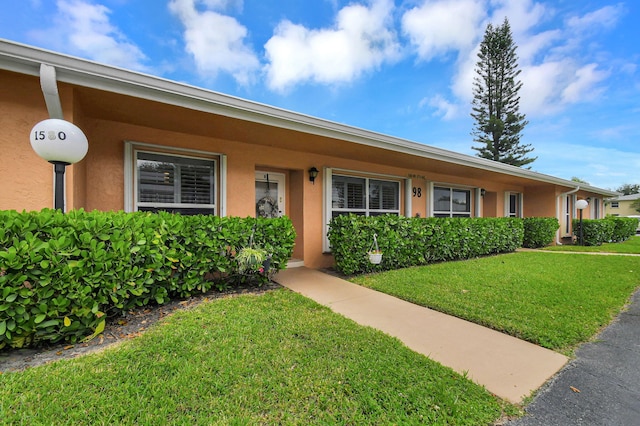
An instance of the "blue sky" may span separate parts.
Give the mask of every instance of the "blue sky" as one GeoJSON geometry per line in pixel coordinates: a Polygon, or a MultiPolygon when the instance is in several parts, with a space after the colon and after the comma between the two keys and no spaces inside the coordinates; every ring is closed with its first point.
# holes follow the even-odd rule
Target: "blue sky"
{"type": "Polygon", "coordinates": [[[500,24],[507,16],[511,25],[522,72],[521,110],[530,122],[523,132],[522,142],[534,146],[532,170],[567,179],[578,177],[597,187],[614,189],[625,183],[640,183],[640,4],[636,1],[514,0],[167,0],[7,0],[0,2],[0,38],[11,40],[207,88],[212,90],[474,156],[470,110],[477,49],[488,23],[500,24]]]}

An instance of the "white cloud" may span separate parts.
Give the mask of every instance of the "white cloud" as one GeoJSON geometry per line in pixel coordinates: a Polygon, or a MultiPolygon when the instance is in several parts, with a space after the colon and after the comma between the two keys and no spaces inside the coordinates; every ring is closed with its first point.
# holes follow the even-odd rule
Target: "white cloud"
{"type": "Polygon", "coordinates": [[[353,4],[345,7],[338,12],[333,28],[313,30],[284,19],[277,27],[273,36],[265,43],[266,56],[269,63],[265,68],[268,86],[275,91],[283,91],[298,83],[309,81],[324,84],[329,84],[350,82],[365,72],[376,68],[386,61],[393,61],[399,57],[400,48],[390,22],[393,3],[389,0],[374,0],[369,7],[359,4],[353,4]]]}
{"type": "Polygon", "coordinates": [[[40,31],[32,31],[32,36],[41,41],[43,45],[50,46],[59,50],[85,57],[108,64],[136,70],[148,70],[143,63],[147,59],[143,52],[134,44],[127,40],[126,36],[116,27],[111,23],[109,15],[111,11],[105,6],[81,0],[58,0],[56,16],[54,17],[55,27],[40,31]]]}
{"type": "Polygon", "coordinates": [[[564,103],[568,104],[578,102],[596,97],[598,93],[602,91],[602,89],[597,89],[597,85],[608,76],[607,72],[597,70],[597,64],[588,64],[576,70],[574,76],[569,84],[563,89],[561,98],[564,103]]]}
{"type": "MultiPolygon", "coordinates": [[[[492,11],[490,21],[497,25],[501,24],[506,16],[509,20],[517,50],[518,63],[521,70],[520,79],[523,83],[520,105],[523,112],[529,115],[544,115],[561,111],[569,105],[592,100],[604,90],[603,85],[609,73],[599,65],[597,56],[593,58],[589,56],[586,28],[593,32],[614,26],[623,10],[621,6],[606,7],[581,16],[577,16],[560,23],[557,27],[538,32],[534,30],[543,24],[547,26],[556,12],[530,0],[517,1],[498,0],[491,3],[498,7],[492,11]]],[[[472,98],[477,52],[477,43],[474,50],[460,50],[455,72],[451,84],[452,93],[459,99],[468,103],[472,98]]],[[[479,43],[484,32],[484,28],[478,31],[477,39],[479,43]]]]}
{"type": "MultiPolygon", "coordinates": [[[[214,78],[220,72],[230,73],[238,83],[245,85],[250,83],[253,75],[259,68],[259,61],[255,53],[245,42],[248,35],[247,29],[234,18],[210,10],[200,11],[196,8],[196,0],[172,0],[169,4],[170,9],[180,20],[185,27],[184,36],[187,50],[193,57],[199,73],[204,76],[214,78]]],[[[232,3],[222,0],[203,0],[201,4],[206,7],[219,9],[227,7],[232,3]]],[[[242,7],[242,2],[235,1],[236,7],[242,7]]]]}
{"type": "Polygon", "coordinates": [[[403,33],[408,37],[415,48],[420,59],[429,60],[437,56],[445,54],[451,51],[461,51],[465,52],[471,50],[480,32],[482,32],[481,24],[486,15],[484,0],[442,0],[438,1],[425,1],[421,6],[410,9],[402,16],[402,23],[403,33]]]}
{"type": "Polygon", "coordinates": [[[623,14],[625,10],[623,3],[622,4],[606,6],[593,12],[588,13],[582,16],[577,16],[569,18],[567,22],[568,27],[579,32],[588,32],[601,27],[609,29],[614,28],[617,23],[623,14]]]}
{"type": "Polygon", "coordinates": [[[438,94],[430,98],[425,98],[420,102],[419,106],[422,107],[425,105],[429,105],[431,107],[435,109],[434,116],[442,117],[442,119],[446,121],[451,120],[459,116],[460,106],[453,103],[444,98],[442,95],[438,94]]]}

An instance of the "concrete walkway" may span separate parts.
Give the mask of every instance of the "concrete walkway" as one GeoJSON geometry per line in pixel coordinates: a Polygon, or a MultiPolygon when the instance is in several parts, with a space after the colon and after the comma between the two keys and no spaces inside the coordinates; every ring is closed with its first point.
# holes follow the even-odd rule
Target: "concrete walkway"
{"type": "Polygon", "coordinates": [[[373,327],[399,339],[408,347],[462,374],[466,373],[468,377],[499,397],[514,403],[519,403],[542,385],[567,363],[568,358],[552,351],[455,317],[449,316],[346,281],[319,271],[299,267],[282,271],[275,277],[275,281],[288,288],[305,296],[362,325],[373,327]]]}

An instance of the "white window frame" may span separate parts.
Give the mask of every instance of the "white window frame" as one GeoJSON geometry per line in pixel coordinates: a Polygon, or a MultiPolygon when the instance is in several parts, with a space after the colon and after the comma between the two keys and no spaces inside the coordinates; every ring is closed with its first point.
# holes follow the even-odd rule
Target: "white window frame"
{"type": "Polygon", "coordinates": [[[602,206],[599,198],[593,198],[591,199],[590,208],[590,217],[593,219],[600,219],[602,214],[602,206]]]}
{"type": "Polygon", "coordinates": [[[138,175],[137,162],[138,152],[145,152],[174,157],[191,158],[210,161],[214,162],[214,185],[213,204],[163,203],[154,203],[153,207],[182,208],[200,208],[213,209],[215,215],[226,216],[226,185],[227,163],[225,155],[198,150],[184,149],[129,141],[125,141],[124,186],[124,210],[128,212],[136,212],[139,206],[150,206],[147,202],[142,205],[138,201],[138,175]]]}
{"type": "Polygon", "coordinates": [[[523,194],[518,192],[509,191],[505,192],[504,199],[504,217],[510,217],[523,218],[523,194]],[[517,196],[517,211],[512,213],[511,209],[511,196],[517,196]]]}
{"type": "Polygon", "coordinates": [[[349,177],[366,180],[365,195],[366,193],[365,204],[366,209],[357,210],[364,213],[368,216],[370,211],[407,216],[411,216],[411,203],[410,199],[411,185],[411,179],[397,176],[358,171],[339,169],[334,169],[326,167],[323,172],[324,197],[323,208],[324,225],[323,232],[323,251],[327,253],[331,252],[327,234],[329,230],[329,225],[333,216],[333,212],[337,210],[347,212],[356,210],[352,209],[334,209],[332,204],[333,198],[333,175],[349,177]],[[398,183],[398,210],[369,210],[369,180],[389,181],[398,183]]]}
{"type": "Polygon", "coordinates": [[[438,215],[448,214],[448,217],[474,217],[473,207],[474,205],[474,196],[477,196],[477,192],[473,188],[442,183],[429,183],[429,195],[428,200],[429,204],[428,209],[430,217],[435,217],[438,215]],[[452,207],[453,197],[450,197],[450,207],[448,211],[441,210],[436,212],[435,207],[435,194],[436,188],[448,189],[451,194],[454,190],[461,191],[465,191],[469,193],[469,200],[468,204],[469,210],[468,215],[463,212],[454,212],[452,207]]]}

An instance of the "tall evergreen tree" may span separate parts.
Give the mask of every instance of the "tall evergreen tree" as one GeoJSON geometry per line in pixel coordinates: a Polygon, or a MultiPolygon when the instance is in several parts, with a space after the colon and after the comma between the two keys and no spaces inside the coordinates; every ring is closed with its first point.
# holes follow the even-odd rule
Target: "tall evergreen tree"
{"type": "Polygon", "coordinates": [[[538,157],[526,157],[533,149],[530,144],[520,144],[521,132],[528,123],[524,115],[519,112],[519,98],[518,93],[523,84],[517,78],[520,73],[517,63],[516,46],[513,40],[509,23],[505,17],[504,23],[496,28],[489,24],[486,29],[483,41],[481,43],[475,70],[477,74],[473,83],[473,92],[474,96],[471,116],[476,120],[472,134],[476,142],[484,146],[471,148],[478,151],[477,156],[520,167],[533,162],[538,157]]]}

